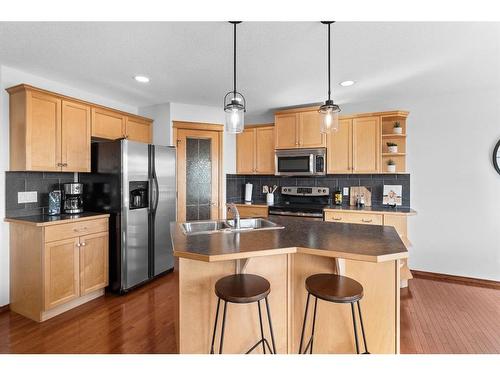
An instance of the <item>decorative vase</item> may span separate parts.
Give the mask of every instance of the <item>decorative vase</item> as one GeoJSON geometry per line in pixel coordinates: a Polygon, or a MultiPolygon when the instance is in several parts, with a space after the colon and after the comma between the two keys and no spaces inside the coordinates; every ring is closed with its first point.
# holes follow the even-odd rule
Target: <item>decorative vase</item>
{"type": "Polygon", "coordinates": [[[402,127],[393,127],[393,133],[396,134],[402,134],[402,127]]]}
{"type": "Polygon", "coordinates": [[[387,165],[387,172],[390,173],[395,173],[396,171],[396,165],[387,165]]]}
{"type": "Polygon", "coordinates": [[[398,146],[388,146],[388,149],[389,153],[397,153],[398,151],[398,146]]]}

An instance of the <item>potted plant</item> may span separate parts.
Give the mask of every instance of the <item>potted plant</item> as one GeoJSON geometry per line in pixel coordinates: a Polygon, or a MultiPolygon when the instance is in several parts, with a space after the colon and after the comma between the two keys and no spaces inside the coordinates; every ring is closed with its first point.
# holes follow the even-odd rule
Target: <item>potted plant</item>
{"type": "Polygon", "coordinates": [[[391,142],[387,142],[388,152],[391,153],[397,153],[398,151],[398,145],[395,143],[391,142]]]}
{"type": "Polygon", "coordinates": [[[396,171],[396,164],[394,160],[390,159],[387,162],[387,172],[390,173],[395,173],[396,171]]]}
{"type": "Polygon", "coordinates": [[[393,133],[396,134],[402,134],[402,129],[401,125],[399,121],[395,121],[397,122],[394,122],[393,129],[393,133]]]}

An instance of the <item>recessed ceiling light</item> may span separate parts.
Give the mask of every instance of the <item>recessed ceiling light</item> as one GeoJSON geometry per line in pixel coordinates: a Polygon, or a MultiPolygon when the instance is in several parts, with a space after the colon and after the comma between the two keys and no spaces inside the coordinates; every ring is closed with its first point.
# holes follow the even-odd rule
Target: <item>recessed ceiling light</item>
{"type": "Polygon", "coordinates": [[[345,80],[347,81],[343,81],[339,83],[341,86],[346,87],[351,86],[355,84],[355,81],[351,80],[345,80]]]}
{"type": "Polygon", "coordinates": [[[147,83],[151,80],[148,77],[140,75],[138,75],[134,77],[135,80],[142,83],[147,83]]]}

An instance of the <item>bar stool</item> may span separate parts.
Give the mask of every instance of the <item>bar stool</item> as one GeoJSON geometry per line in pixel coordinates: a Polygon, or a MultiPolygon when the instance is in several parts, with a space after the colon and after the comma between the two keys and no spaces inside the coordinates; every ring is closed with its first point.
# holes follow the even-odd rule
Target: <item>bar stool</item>
{"type": "Polygon", "coordinates": [[[248,350],[245,354],[249,354],[260,344],[262,344],[263,353],[266,354],[266,344],[271,354],[276,354],[276,350],[269,305],[267,297],[270,292],[270,285],[269,281],[260,276],[252,274],[236,274],[220,278],[215,285],[215,293],[218,298],[217,307],[210,353],[214,355],[214,348],[220,303],[222,299],[224,303],[219,353],[222,354],[225,327],[227,303],[244,304],[257,302],[258,308],[261,337],[259,341],[248,350]],[[264,334],[260,302],[264,299],[265,301],[272,343],[272,350],[264,334]]]}
{"type": "Polygon", "coordinates": [[[306,278],[305,285],[308,293],[301,336],[299,350],[299,354],[305,354],[309,349],[309,354],[312,354],[313,347],[315,326],[318,298],[327,302],[340,303],[350,303],[352,315],[354,331],[356,350],[357,354],[360,353],[359,348],[354,305],[356,302],[359,316],[365,352],[362,354],[369,354],[367,347],[359,300],[363,297],[363,288],[361,284],[355,280],[347,277],[333,274],[316,274],[306,278]],[[312,327],[310,340],[302,353],[304,335],[310,297],[312,294],[315,298],[312,327]]]}

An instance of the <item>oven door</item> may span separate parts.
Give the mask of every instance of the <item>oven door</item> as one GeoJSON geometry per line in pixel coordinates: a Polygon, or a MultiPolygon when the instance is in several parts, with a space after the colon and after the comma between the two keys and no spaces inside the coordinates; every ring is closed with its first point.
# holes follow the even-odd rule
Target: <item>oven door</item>
{"type": "Polygon", "coordinates": [[[289,152],[277,151],[275,158],[275,175],[294,176],[309,176],[314,175],[315,156],[311,153],[303,153],[289,152]]]}

